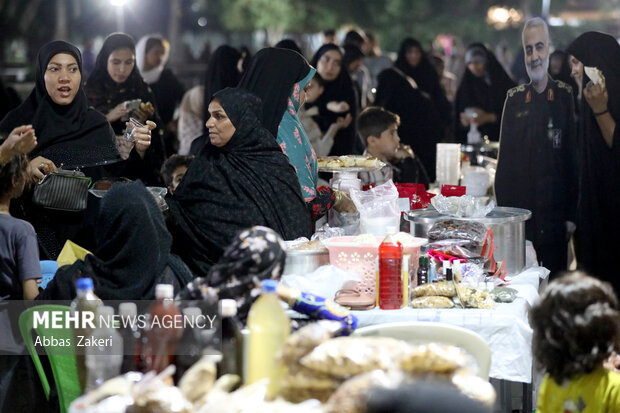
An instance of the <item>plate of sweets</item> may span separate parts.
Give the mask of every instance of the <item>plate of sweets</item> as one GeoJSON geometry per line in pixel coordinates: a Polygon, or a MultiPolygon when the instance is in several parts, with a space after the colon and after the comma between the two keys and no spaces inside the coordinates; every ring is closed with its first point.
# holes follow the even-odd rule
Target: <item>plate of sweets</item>
{"type": "Polygon", "coordinates": [[[318,157],[318,169],[322,172],[357,172],[370,171],[382,168],[385,164],[385,163],[374,157],[359,155],[346,155],[342,156],[336,156],[318,157]]]}

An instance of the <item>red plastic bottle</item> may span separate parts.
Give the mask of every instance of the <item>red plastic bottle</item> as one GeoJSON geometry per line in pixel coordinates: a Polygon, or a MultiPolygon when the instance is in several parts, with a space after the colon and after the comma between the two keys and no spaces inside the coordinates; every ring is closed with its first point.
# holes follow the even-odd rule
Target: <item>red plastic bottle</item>
{"type": "Polygon", "coordinates": [[[389,310],[394,309],[400,309],[402,302],[402,284],[401,275],[402,253],[403,249],[401,244],[394,241],[391,235],[388,235],[381,244],[379,248],[379,304],[380,308],[389,310]]]}
{"type": "Polygon", "coordinates": [[[183,329],[175,328],[170,324],[174,318],[181,315],[173,300],[174,292],[172,285],[164,284],[157,284],[155,293],[157,301],[150,310],[149,322],[150,326],[146,331],[146,341],[142,347],[142,355],[145,360],[147,371],[154,370],[159,373],[174,362],[174,356],[176,352],[176,345],[178,341],[183,333],[183,329]],[[165,322],[168,326],[164,325],[165,322]]]}

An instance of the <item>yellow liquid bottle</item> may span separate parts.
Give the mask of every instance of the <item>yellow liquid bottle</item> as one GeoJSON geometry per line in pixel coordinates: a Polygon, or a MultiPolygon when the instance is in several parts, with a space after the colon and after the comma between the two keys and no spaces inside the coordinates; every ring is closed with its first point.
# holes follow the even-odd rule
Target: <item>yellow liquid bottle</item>
{"type": "Polygon", "coordinates": [[[251,307],[248,317],[247,325],[250,332],[248,350],[248,366],[247,385],[265,378],[269,378],[269,386],[267,394],[268,399],[275,397],[280,390],[280,383],[286,372],[285,366],[278,356],[290,332],[290,320],[281,304],[276,292],[277,280],[264,280],[262,287],[262,294],[251,307]]]}

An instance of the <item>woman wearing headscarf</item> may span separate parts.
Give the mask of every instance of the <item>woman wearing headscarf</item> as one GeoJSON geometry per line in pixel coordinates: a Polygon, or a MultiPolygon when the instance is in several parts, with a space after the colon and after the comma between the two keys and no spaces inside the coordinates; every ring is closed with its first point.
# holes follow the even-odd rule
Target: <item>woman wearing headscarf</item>
{"type": "MultiPolygon", "coordinates": [[[[318,72],[324,80],[324,93],[313,103],[319,108],[319,114],[316,120],[324,134],[332,124],[349,113],[354,120],[358,110],[356,93],[350,76],[343,64],[344,53],[339,46],[332,44],[325,44],[318,49],[311,61],[311,65],[316,68],[318,72]]],[[[356,135],[355,122],[351,122],[347,128],[342,129],[336,134],[330,155],[362,154],[363,150],[363,145],[356,135]]]]}
{"type": "MultiPolygon", "coordinates": [[[[127,160],[122,161],[116,146],[114,133],[105,117],[97,111],[89,108],[82,86],[81,69],[81,54],[75,46],[62,41],[53,41],[40,48],[37,60],[35,88],[22,104],[8,114],[0,124],[0,132],[7,134],[17,126],[32,124],[36,133],[38,144],[29,154],[32,171],[35,179],[42,179],[45,173],[54,172],[61,166],[66,170],[78,169],[94,180],[104,177],[139,177],[144,164],[142,159],[150,145],[151,131],[156,125],[151,122],[145,127],[136,129],[136,144],[127,160]]],[[[82,224],[83,213],[60,212],[35,206],[30,199],[32,192],[27,192],[18,200],[15,215],[32,223],[38,235],[42,258],[55,259],[66,239],[72,237],[82,224]]]]}
{"type": "Polygon", "coordinates": [[[515,86],[515,84],[505,71],[494,55],[482,43],[474,43],[467,48],[465,56],[466,70],[457,91],[455,103],[457,118],[455,126],[457,142],[467,143],[467,134],[473,119],[465,113],[465,109],[472,108],[476,116],[475,122],[481,135],[486,136],[492,141],[498,141],[502,113],[507,90],[515,86]]]}
{"type": "Polygon", "coordinates": [[[169,57],[170,43],[160,35],[148,35],[143,37],[137,42],[135,51],[136,64],[144,80],[149,86],[155,98],[154,104],[162,121],[162,127],[165,131],[164,138],[167,156],[177,152],[176,133],[176,126],[173,121],[175,110],[180,104],[185,92],[185,87],[174,74],[171,69],[165,67],[169,57]]]}
{"type": "Polygon", "coordinates": [[[155,298],[155,285],[162,283],[174,285],[177,292],[193,279],[192,274],[179,257],[170,253],[172,238],[166,228],[164,218],[154,198],[140,181],[129,183],[116,183],[102,199],[95,226],[95,246],[91,254],[69,266],[59,268],[54,278],[37,298],[41,300],[72,300],[75,296],[75,282],[77,278],[86,277],[93,278],[96,295],[103,300],[151,300],[155,298]]]}
{"type": "Polygon", "coordinates": [[[450,125],[452,117],[451,113],[452,109],[440,84],[439,78],[428,56],[425,52],[420,42],[413,38],[406,38],[401,44],[396,62],[394,66],[415,81],[420,91],[427,94],[435,106],[444,125],[450,125]]]}
{"type": "Polygon", "coordinates": [[[575,249],[578,265],[597,277],[612,283],[616,291],[620,291],[620,283],[616,277],[617,270],[613,265],[613,258],[617,252],[618,239],[617,235],[620,231],[620,220],[618,216],[620,209],[620,142],[620,53],[620,46],[612,36],[598,32],[587,32],[578,37],[568,48],[573,76],[583,90],[581,94],[578,127],[580,162],[580,178],[577,217],[577,228],[575,234],[575,249]],[[593,67],[599,70],[604,77],[604,84],[595,84],[584,71],[584,67],[593,67]]]}
{"type": "Polygon", "coordinates": [[[410,146],[423,165],[428,175],[430,182],[434,182],[436,173],[436,144],[441,141],[443,125],[435,107],[428,96],[422,93],[412,79],[394,66],[381,72],[378,77],[378,83],[375,104],[398,115],[401,121],[398,131],[402,143],[410,146]]]}
{"type": "Polygon", "coordinates": [[[256,225],[269,226],[286,240],[311,235],[312,229],[310,217],[300,190],[299,181],[287,157],[282,152],[275,138],[261,123],[262,108],[260,98],[244,90],[227,88],[215,94],[209,106],[210,118],[207,124],[209,131],[209,141],[194,160],[173,195],[168,201],[170,212],[169,228],[174,238],[174,251],[179,254],[195,274],[205,276],[210,268],[222,255],[224,246],[228,245],[238,231],[256,225]]]}
{"type": "MultiPolygon", "coordinates": [[[[336,193],[327,187],[317,188],[318,176],[317,159],[313,148],[297,116],[297,112],[304,98],[304,89],[309,83],[316,72],[300,54],[288,49],[272,48],[264,48],[254,56],[248,69],[239,83],[239,87],[247,90],[258,96],[263,103],[262,123],[266,129],[276,136],[280,147],[295,169],[300,185],[302,194],[314,218],[318,219],[335,203],[336,193]]],[[[340,194],[341,204],[335,208],[342,206],[343,194],[340,194]]]]}
{"type": "MultiPolygon", "coordinates": [[[[162,125],[157,114],[155,97],[147,84],[143,80],[135,63],[135,44],[133,38],[123,33],[113,33],[107,37],[97,57],[95,67],[85,85],[85,90],[89,105],[105,115],[114,130],[122,157],[126,156],[131,147],[122,139],[126,126],[126,122],[130,115],[143,124],[148,120],[154,121],[158,125],[162,125]],[[126,102],[140,99],[141,104],[138,108],[127,107],[126,102]]],[[[159,127],[153,134],[152,144],[147,157],[149,168],[144,177],[149,181],[155,180],[164,158],[163,130],[159,127]]]]}
{"type": "Polygon", "coordinates": [[[280,236],[270,228],[259,226],[254,227],[240,231],[226,248],[218,262],[212,267],[207,276],[197,278],[186,286],[176,298],[178,300],[202,300],[210,297],[210,291],[214,291],[220,299],[236,299],[238,309],[237,316],[244,324],[251,305],[258,296],[262,279],[279,279],[284,269],[286,255],[284,242],[280,236]]]}
{"type": "Polygon", "coordinates": [[[298,53],[303,56],[303,52],[299,46],[294,40],[290,39],[283,39],[276,43],[274,47],[292,50],[298,53]]]}
{"type": "MultiPolygon", "coordinates": [[[[180,120],[180,135],[179,139],[180,143],[179,153],[197,155],[209,139],[206,124],[210,116],[208,110],[208,106],[213,95],[217,92],[227,87],[235,87],[238,83],[241,76],[238,65],[242,56],[240,51],[228,45],[222,45],[215,50],[211,56],[208,62],[204,86],[202,87],[201,102],[200,133],[195,135],[186,135],[184,131],[181,135],[181,128],[184,127],[181,123],[185,121],[183,107],[180,120]]],[[[189,91],[193,94],[198,93],[195,91],[189,91]]]]}

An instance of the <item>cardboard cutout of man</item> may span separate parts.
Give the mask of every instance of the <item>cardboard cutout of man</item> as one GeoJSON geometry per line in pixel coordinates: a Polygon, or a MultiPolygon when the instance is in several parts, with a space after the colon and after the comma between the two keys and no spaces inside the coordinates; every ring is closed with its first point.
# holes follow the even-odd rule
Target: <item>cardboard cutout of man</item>
{"type": "Polygon", "coordinates": [[[551,276],[567,268],[567,228],[575,213],[577,181],[576,141],[576,130],[572,89],[565,83],[551,79],[548,75],[550,39],[547,24],[540,17],[527,20],[523,30],[522,38],[525,55],[524,60],[531,83],[510,89],[507,93],[502,119],[500,137],[500,149],[495,184],[497,200],[500,206],[523,208],[532,211],[532,218],[526,222],[526,238],[533,242],[540,263],[551,271],[551,276]]]}

